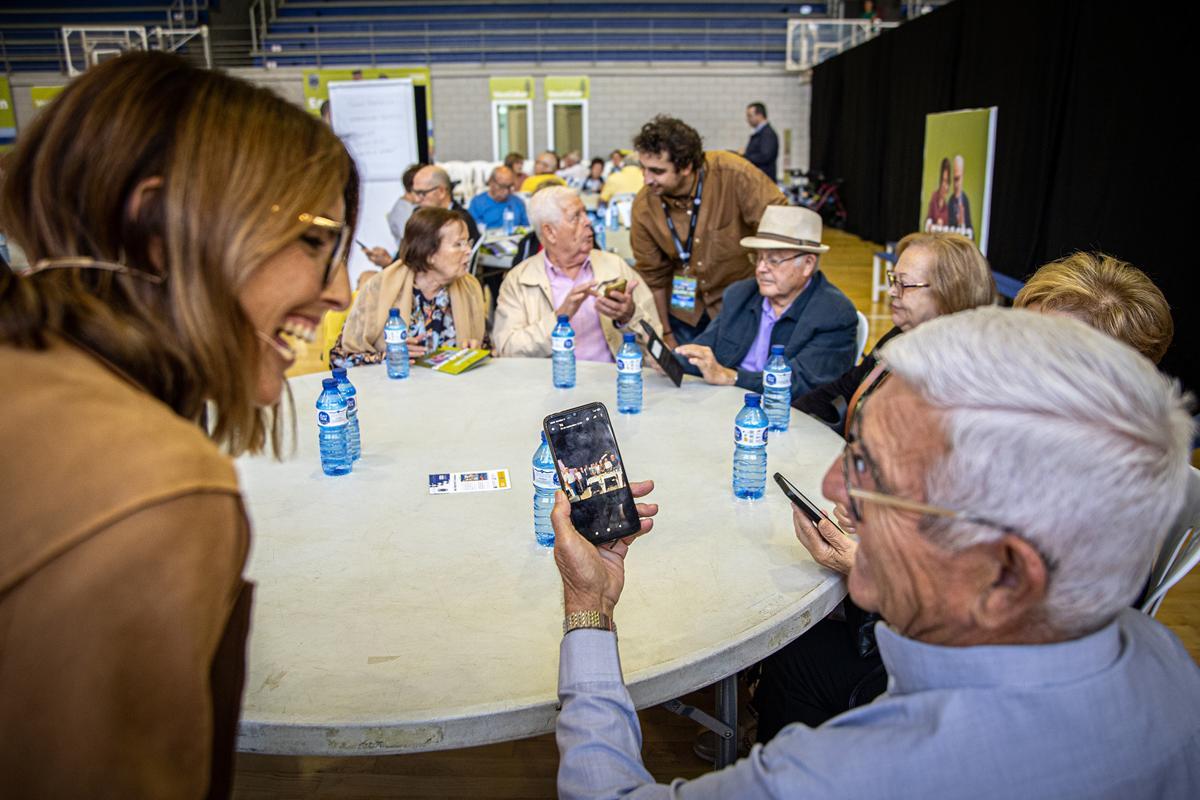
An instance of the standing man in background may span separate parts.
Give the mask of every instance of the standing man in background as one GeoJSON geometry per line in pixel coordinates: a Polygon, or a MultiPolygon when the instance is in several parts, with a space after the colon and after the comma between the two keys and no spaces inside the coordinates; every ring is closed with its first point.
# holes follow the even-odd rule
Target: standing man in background
{"type": "Polygon", "coordinates": [[[765,105],[760,102],[755,102],[746,107],[746,119],[753,132],[743,153],[744,157],[764,172],[771,181],[777,180],[777,161],[779,146],[777,134],[769,122],[765,105]]]}
{"type": "Polygon", "coordinates": [[[664,331],[664,341],[673,348],[694,340],[720,311],[723,291],[733,282],[754,276],[754,266],[740,245],[741,238],[752,236],[767,205],[787,205],[780,189],[758,169],[734,153],[703,150],[700,134],[681,120],[660,115],[644,125],[633,143],[644,172],[645,185],[633,201],[631,243],[636,268],[652,291],[664,331]]]}

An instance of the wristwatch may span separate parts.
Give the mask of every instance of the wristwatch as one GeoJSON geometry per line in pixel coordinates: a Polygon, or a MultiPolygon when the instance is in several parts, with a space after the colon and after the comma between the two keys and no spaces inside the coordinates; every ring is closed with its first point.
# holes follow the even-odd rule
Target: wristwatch
{"type": "Polygon", "coordinates": [[[569,613],[564,617],[563,630],[564,635],[573,630],[580,629],[597,629],[610,631],[616,634],[617,630],[616,626],[610,617],[595,610],[577,611],[569,613]]]}

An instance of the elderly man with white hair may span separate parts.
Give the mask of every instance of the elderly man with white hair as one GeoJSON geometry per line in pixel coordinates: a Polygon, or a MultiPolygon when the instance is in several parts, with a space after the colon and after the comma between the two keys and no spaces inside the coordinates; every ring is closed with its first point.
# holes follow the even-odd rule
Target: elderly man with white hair
{"type": "MultiPolygon", "coordinates": [[[[1185,496],[1192,425],[1177,388],[1131,348],[1071,318],[985,307],[939,317],[886,344],[880,356],[891,376],[859,407],[844,454],[827,470],[822,491],[850,509],[860,540],[849,577],[849,594],[862,607],[883,614],[875,635],[891,679],[886,695],[815,728],[793,723],[737,764],[691,782],[657,785],[641,763],[638,719],[621,677],[613,620],[630,539],[598,550],[573,530],[566,497],[559,497],[552,515],[569,629],[561,645],[558,790],[561,797],[798,798],[1191,798],[1200,796],[1200,671],[1176,638],[1153,619],[1129,608],[1185,496]]],[[[650,530],[658,506],[642,503],[642,533],[650,530]]],[[[806,518],[796,514],[797,535],[812,536],[806,518]]],[[[640,498],[653,488],[648,482],[630,486],[640,498]]]]}
{"type": "Polygon", "coordinates": [[[594,249],[591,222],[577,193],[566,187],[550,186],[537,191],[530,200],[528,217],[545,250],[516,265],[504,279],[497,301],[492,339],[496,352],[502,356],[547,357],[552,355],[551,335],[559,315],[568,316],[576,336],[575,356],[582,360],[612,362],[623,342],[623,332],[632,331],[644,342],[640,321],[646,320],[658,332],[662,332],[651,292],[638,280],[637,273],[616,254],[594,249]],[[624,281],[624,289],[597,290],[609,281],[624,281]]]}

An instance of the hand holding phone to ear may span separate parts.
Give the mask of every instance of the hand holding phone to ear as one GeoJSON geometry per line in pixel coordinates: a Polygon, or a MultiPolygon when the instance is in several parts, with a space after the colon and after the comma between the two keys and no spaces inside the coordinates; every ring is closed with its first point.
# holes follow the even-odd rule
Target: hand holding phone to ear
{"type": "Polygon", "coordinates": [[[793,507],[793,521],[796,537],[818,564],[847,576],[854,563],[858,546],[857,542],[826,518],[821,519],[815,524],[798,508],[793,507]]]}

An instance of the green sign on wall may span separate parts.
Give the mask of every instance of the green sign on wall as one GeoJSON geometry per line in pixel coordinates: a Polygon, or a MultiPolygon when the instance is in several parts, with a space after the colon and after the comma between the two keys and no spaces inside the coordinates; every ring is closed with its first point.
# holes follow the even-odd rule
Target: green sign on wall
{"type": "Polygon", "coordinates": [[[43,108],[62,92],[65,86],[34,86],[30,88],[33,105],[35,110],[43,108]]]}
{"type": "Polygon", "coordinates": [[[16,136],[16,122],[14,105],[10,87],[7,77],[0,76],[0,152],[5,152],[12,148],[16,136]]]}
{"type": "Polygon", "coordinates": [[[490,77],[489,82],[490,95],[492,100],[532,100],[534,95],[534,79],[530,77],[490,77]]]}
{"type": "Polygon", "coordinates": [[[547,100],[585,100],[589,98],[590,82],[588,76],[546,76],[544,83],[545,92],[547,100]]]}

